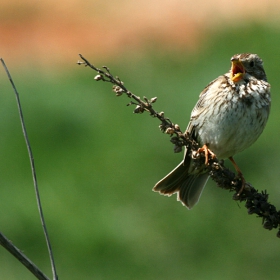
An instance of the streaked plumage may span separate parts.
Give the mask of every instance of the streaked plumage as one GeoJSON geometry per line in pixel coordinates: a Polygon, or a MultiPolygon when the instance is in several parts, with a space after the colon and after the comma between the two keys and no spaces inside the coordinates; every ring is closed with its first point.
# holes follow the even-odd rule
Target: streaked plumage
{"type": "MultiPolygon", "coordinates": [[[[267,80],[262,61],[256,54],[243,53],[235,55],[231,58],[232,66],[229,72],[219,77],[210,83],[201,93],[199,99],[192,112],[190,121],[186,130],[201,146],[206,145],[219,159],[232,158],[235,154],[240,152],[247,148],[255,142],[262,132],[266,124],[269,115],[270,107],[270,85],[267,80]]],[[[171,196],[174,193],[178,192],[178,199],[189,209],[193,207],[198,201],[202,191],[209,177],[204,168],[197,171],[193,166],[191,158],[184,156],[184,160],[173,170],[165,177],[155,185],[154,191],[158,191],[162,194],[171,196]]]]}

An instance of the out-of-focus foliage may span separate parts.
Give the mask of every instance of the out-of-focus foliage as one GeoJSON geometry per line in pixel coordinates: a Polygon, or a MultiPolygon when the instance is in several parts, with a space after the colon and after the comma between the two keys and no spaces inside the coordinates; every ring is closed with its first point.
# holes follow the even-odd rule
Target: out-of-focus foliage
{"type": "MultiPolygon", "coordinates": [[[[280,240],[275,237],[276,231],[268,232],[261,227],[261,220],[247,215],[244,207],[235,203],[228,192],[217,188],[213,182],[209,182],[200,202],[193,210],[189,211],[176,201],[176,197],[166,198],[151,191],[153,185],[179,163],[183,154],[174,154],[167,135],[161,134],[158,121],[147,115],[132,115],[132,108],[124,106],[130,101],[126,96],[116,98],[109,84],[94,81],[95,72],[74,64],[78,57],[74,57],[66,71],[52,69],[51,73],[37,68],[27,69],[22,65],[10,70],[20,93],[26,124],[34,155],[42,201],[60,279],[275,279],[279,277],[280,240]]],[[[257,189],[267,189],[272,203],[280,208],[279,175],[279,108],[280,31],[271,27],[252,24],[246,27],[229,30],[215,35],[209,34],[203,48],[195,54],[183,53],[158,54],[156,48],[148,51],[141,59],[132,56],[120,57],[113,61],[104,61],[114,74],[118,75],[129,89],[139,96],[158,97],[155,107],[182,127],[187,126],[189,116],[201,90],[212,80],[229,69],[231,56],[236,53],[251,52],[259,54],[263,59],[269,81],[272,85],[272,106],[270,119],[262,136],[252,147],[235,157],[246,178],[257,189]]],[[[0,179],[1,201],[0,230],[47,274],[50,275],[49,261],[37,211],[29,163],[12,90],[3,70],[1,70],[0,121],[0,179]]],[[[1,265],[0,279],[32,279],[32,275],[1,247],[0,252],[1,265]]],[[[82,54],[93,63],[88,54],[82,54]]]]}

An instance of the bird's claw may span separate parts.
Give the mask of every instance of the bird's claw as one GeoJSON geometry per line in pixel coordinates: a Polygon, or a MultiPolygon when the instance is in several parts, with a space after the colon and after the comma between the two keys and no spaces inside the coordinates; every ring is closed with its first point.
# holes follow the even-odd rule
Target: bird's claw
{"type": "Polygon", "coordinates": [[[204,145],[196,151],[198,152],[196,153],[201,153],[203,152],[205,156],[205,165],[208,165],[209,157],[210,155],[212,158],[212,159],[216,158],[216,155],[208,148],[206,144],[204,145]]]}

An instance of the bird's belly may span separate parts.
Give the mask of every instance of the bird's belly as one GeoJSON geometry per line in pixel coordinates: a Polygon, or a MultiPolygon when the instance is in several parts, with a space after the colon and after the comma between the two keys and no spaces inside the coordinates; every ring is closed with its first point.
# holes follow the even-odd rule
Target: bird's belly
{"type": "Polygon", "coordinates": [[[200,143],[202,144],[207,144],[210,150],[214,152],[218,158],[227,158],[247,148],[255,142],[262,132],[266,123],[268,115],[268,108],[264,107],[258,110],[253,104],[249,106],[243,103],[236,108],[227,108],[227,110],[223,110],[218,114],[212,114],[206,121],[205,119],[202,126],[196,128],[197,135],[200,143]]]}

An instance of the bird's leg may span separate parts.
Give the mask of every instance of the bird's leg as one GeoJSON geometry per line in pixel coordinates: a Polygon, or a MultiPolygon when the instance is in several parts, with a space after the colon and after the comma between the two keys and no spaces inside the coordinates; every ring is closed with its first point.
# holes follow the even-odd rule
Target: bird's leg
{"type": "Polygon", "coordinates": [[[205,143],[202,147],[197,150],[197,154],[198,153],[204,152],[205,156],[205,165],[209,164],[208,163],[209,155],[213,158],[217,157],[216,156],[207,146],[205,143]]]}
{"type": "Polygon", "coordinates": [[[240,169],[234,160],[233,157],[229,157],[229,159],[232,163],[234,167],[237,172],[239,177],[240,177],[242,182],[242,186],[237,195],[238,196],[243,192],[245,185],[246,182],[244,177],[240,169]]]}

